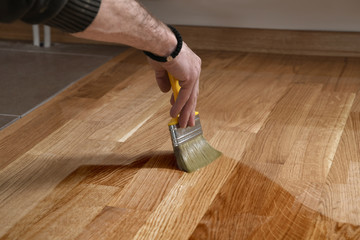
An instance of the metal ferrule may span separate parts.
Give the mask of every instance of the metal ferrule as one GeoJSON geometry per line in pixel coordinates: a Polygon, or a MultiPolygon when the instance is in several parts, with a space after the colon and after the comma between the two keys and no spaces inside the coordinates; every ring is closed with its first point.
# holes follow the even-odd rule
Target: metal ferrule
{"type": "Polygon", "coordinates": [[[184,128],[180,128],[178,124],[174,125],[170,125],[169,128],[172,141],[173,147],[176,147],[194,138],[199,135],[202,135],[202,127],[201,127],[199,114],[198,113],[195,117],[195,126],[191,127],[184,128]]]}

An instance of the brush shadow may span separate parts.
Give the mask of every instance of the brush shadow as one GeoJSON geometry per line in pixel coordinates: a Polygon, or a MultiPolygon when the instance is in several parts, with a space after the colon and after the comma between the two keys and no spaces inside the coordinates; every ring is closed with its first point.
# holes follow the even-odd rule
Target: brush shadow
{"type": "MultiPolygon", "coordinates": [[[[0,195],[20,189],[26,186],[29,191],[33,188],[36,189],[45,186],[55,186],[68,178],[83,178],[87,176],[95,178],[98,174],[102,176],[106,176],[106,174],[113,174],[117,173],[120,179],[122,173],[131,172],[135,173],[141,169],[160,169],[180,172],[176,165],[176,161],[173,153],[168,151],[155,151],[142,154],[135,156],[129,157],[119,154],[115,154],[91,156],[60,157],[55,155],[39,156],[34,160],[30,155],[28,161],[33,161],[32,167],[28,167],[24,166],[21,170],[21,175],[17,172],[0,172],[0,195]]],[[[26,162],[26,158],[22,159],[26,162]]]]}

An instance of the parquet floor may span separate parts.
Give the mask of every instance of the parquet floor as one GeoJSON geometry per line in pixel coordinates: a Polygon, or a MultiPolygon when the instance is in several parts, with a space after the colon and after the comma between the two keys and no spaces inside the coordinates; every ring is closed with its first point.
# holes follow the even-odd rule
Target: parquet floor
{"type": "Polygon", "coordinates": [[[44,105],[0,132],[0,239],[224,239],[360,239],[360,58],[302,56],[209,51],[197,51],[203,60],[203,67],[198,105],[205,137],[213,146],[223,152],[223,156],[205,168],[190,174],[179,171],[175,166],[167,123],[169,119],[170,95],[161,93],[141,51],[128,50],[99,68],[44,105]]]}

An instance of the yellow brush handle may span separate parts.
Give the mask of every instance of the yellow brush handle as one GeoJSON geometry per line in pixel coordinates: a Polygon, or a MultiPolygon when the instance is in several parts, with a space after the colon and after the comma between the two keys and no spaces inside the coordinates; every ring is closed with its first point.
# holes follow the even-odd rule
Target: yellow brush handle
{"type": "MultiPolygon", "coordinates": [[[[181,87],[180,88],[179,82],[176,78],[169,73],[168,74],[171,85],[174,97],[175,102],[177,98],[181,87]]],[[[170,122],[168,123],[169,127],[170,125],[174,125],[178,123],[178,115],[176,118],[172,118],[170,122]]],[[[195,115],[198,115],[198,112],[195,112],[195,115]]]]}
{"type": "Polygon", "coordinates": [[[171,85],[173,92],[175,102],[176,100],[178,95],[181,87],[180,88],[179,82],[176,78],[169,73],[168,74],[171,85]]]}

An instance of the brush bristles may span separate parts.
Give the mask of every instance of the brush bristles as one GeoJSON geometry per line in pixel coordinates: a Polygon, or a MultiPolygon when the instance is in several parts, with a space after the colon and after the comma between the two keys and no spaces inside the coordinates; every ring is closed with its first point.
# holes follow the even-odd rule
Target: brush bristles
{"type": "Polygon", "coordinates": [[[221,152],[218,151],[211,146],[205,139],[202,135],[196,137],[184,143],[183,143],[176,147],[174,147],[174,151],[176,158],[178,167],[182,170],[188,172],[192,172],[209,164],[215,160],[220,156],[221,156],[221,152]]]}

